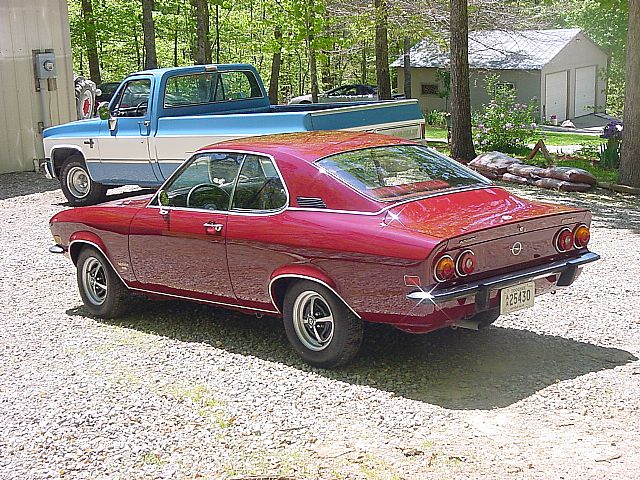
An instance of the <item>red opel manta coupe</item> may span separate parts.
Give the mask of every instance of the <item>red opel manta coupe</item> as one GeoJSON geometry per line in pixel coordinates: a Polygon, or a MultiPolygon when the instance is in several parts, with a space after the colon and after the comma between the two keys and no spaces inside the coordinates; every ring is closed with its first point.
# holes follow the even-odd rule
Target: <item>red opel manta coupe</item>
{"type": "Polygon", "coordinates": [[[583,266],[600,258],[588,250],[590,215],[588,211],[524,200],[492,184],[487,179],[431,149],[406,140],[377,134],[325,131],[246,138],[216,144],[197,151],[153,194],[63,211],[51,218],[50,225],[56,244],[49,251],[67,254],[77,267],[77,281],[84,306],[97,317],[114,317],[124,313],[130,294],[181,298],[249,312],[283,317],[286,333],[294,349],[309,364],[327,368],[344,364],[355,356],[361,344],[364,321],[387,323],[407,332],[424,333],[449,326],[475,328],[493,323],[498,317],[533,305],[535,296],[572,284],[583,266]]]}

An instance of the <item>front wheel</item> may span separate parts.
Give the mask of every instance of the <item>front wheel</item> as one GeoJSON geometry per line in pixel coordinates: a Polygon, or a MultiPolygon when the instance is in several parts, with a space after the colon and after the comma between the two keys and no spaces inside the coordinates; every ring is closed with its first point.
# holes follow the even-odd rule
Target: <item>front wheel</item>
{"type": "Polygon", "coordinates": [[[322,368],[331,368],[346,364],[358,353],[362,342],[363,334],[362,321],[332,292],[327,288],[312,281],[300,281],[291,285],[287,291],[284,302],[283,313],[285,331],[290,342],[300,357],[311,365],[322,368]]]}
{"type": "Polygon", "coordinates": [[[107,187],[91,179],[85,163],[81,157],[77,155],[73,155],[66,160],[62,167],[60,175],[61,188],[66,198],[72,206],[83,206],[97,204],[104,200],[106,196],[107,187]]]}
{"type": "Polygon", "coordinates": [[[119,278],[103,255],[92,247],[86,247],[80,253],[77,260],[77,281],[82,301],[91,314],[103,318],[116,318],[126,311],[130,297],[128,289],[119,278]]]}

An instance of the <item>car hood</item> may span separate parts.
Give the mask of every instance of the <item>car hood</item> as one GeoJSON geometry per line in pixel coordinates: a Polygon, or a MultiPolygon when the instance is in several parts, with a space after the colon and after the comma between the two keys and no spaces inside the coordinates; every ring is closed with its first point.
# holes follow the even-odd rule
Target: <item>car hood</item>
{"type": "Polygon", "coordinates": [[[529,201],[516,196],[499,187],[490,187],[457,192],[446,193],[401,204],[389,209],[384,220],[387,224],[423,233],[436,238],[451,238],[495,227],[535,220],[539,222],[539,229],[559,223],[550,217],[571,213],[587,218],[588,210],[580,210],[560,205],[535,202],[529,201]]]}
{"type": "Polygon", "coordinates": [[[306,101],[311,102],[312,100],[312,95],[310,94],[306,95],[304,95],[295,97],[291,99],[289,103],[292,104],[300,103],[301,102],[306,101]]]}

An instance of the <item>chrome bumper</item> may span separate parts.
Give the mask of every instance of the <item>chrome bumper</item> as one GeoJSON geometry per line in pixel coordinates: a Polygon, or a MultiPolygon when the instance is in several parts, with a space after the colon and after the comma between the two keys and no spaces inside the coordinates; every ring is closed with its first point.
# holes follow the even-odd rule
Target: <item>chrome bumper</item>
{"type": "Polygon", "coordinates": [[[571,285],[577,276],[579,268],[586,264],[596,261],[601,258],[597,253],[587,252],[576,258],[558,261],[543,265],[484,279],[474,282],[445,289],[432,291],[421,291],[408,294],[407,298],[419,303],[427,301],[433,304],[438,304],[464,297],[475,296],[476,310],[481,311],[487,309],[491,291],[534,280],[553,274],[560,274],[556,286],[563,287],[571,285]]]}
{"type": "Polygon", "coordinates": [[[50,253],[59,254],[64,254],[65,252],[65,251],[62,246],[56,245],[54,245],[48,248],[50,253]]]}
{"type": "Polygon", "coordinates": [[[54,179],[56,178],[55,171],[53,167],[51,159],[45,159],[45,160],[41,165],[42,170],[43,170],[46,177],[46,178],[50,179],[54,179]]]}

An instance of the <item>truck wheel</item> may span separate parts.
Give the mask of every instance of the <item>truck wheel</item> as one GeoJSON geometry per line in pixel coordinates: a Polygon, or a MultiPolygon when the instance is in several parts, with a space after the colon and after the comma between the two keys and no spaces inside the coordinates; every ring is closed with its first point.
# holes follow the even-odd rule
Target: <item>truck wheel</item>
{"type": "Polygon", "coordinates": [[[99,203],[105,199],[107,188],[103,185],[92,180],[88,172],[86,165],[81,156],[77,155],[72,155],[63,164],[60,175],[61,188],[66,198],[72,206],[84,206],[99,203]]]}
{"type": "Polygon", "coordinates": [[[285,331],[291,344],[300,357],[313,366],[324,368],[331,368],[346,364],[358,353],[362,342],[363,334],[362,322],[335,294],[325,287],[314,282],[308,281],[299,281],[290,286],[285,296],[283,308],[283,314],[285,331]]]}
{"type": "Polygon", "coordinates": [[[108,262],[98,250],[91,247],[85,247],[80,253],[77,260],[77,281],[82,301],[91,314],[103,318],[114,318],[123,314],[128,307],[130,296],[128,290],[113,270],[108,262]]]}
{"type": "Polygon", "coordinates": [[[95,83],[82,77],[79,76],[74,78],[74,84],[76,104],[77,114],[77,118],[80,120],[90,118],[94,115],[95,110],[96,88],[95,83]]]}

